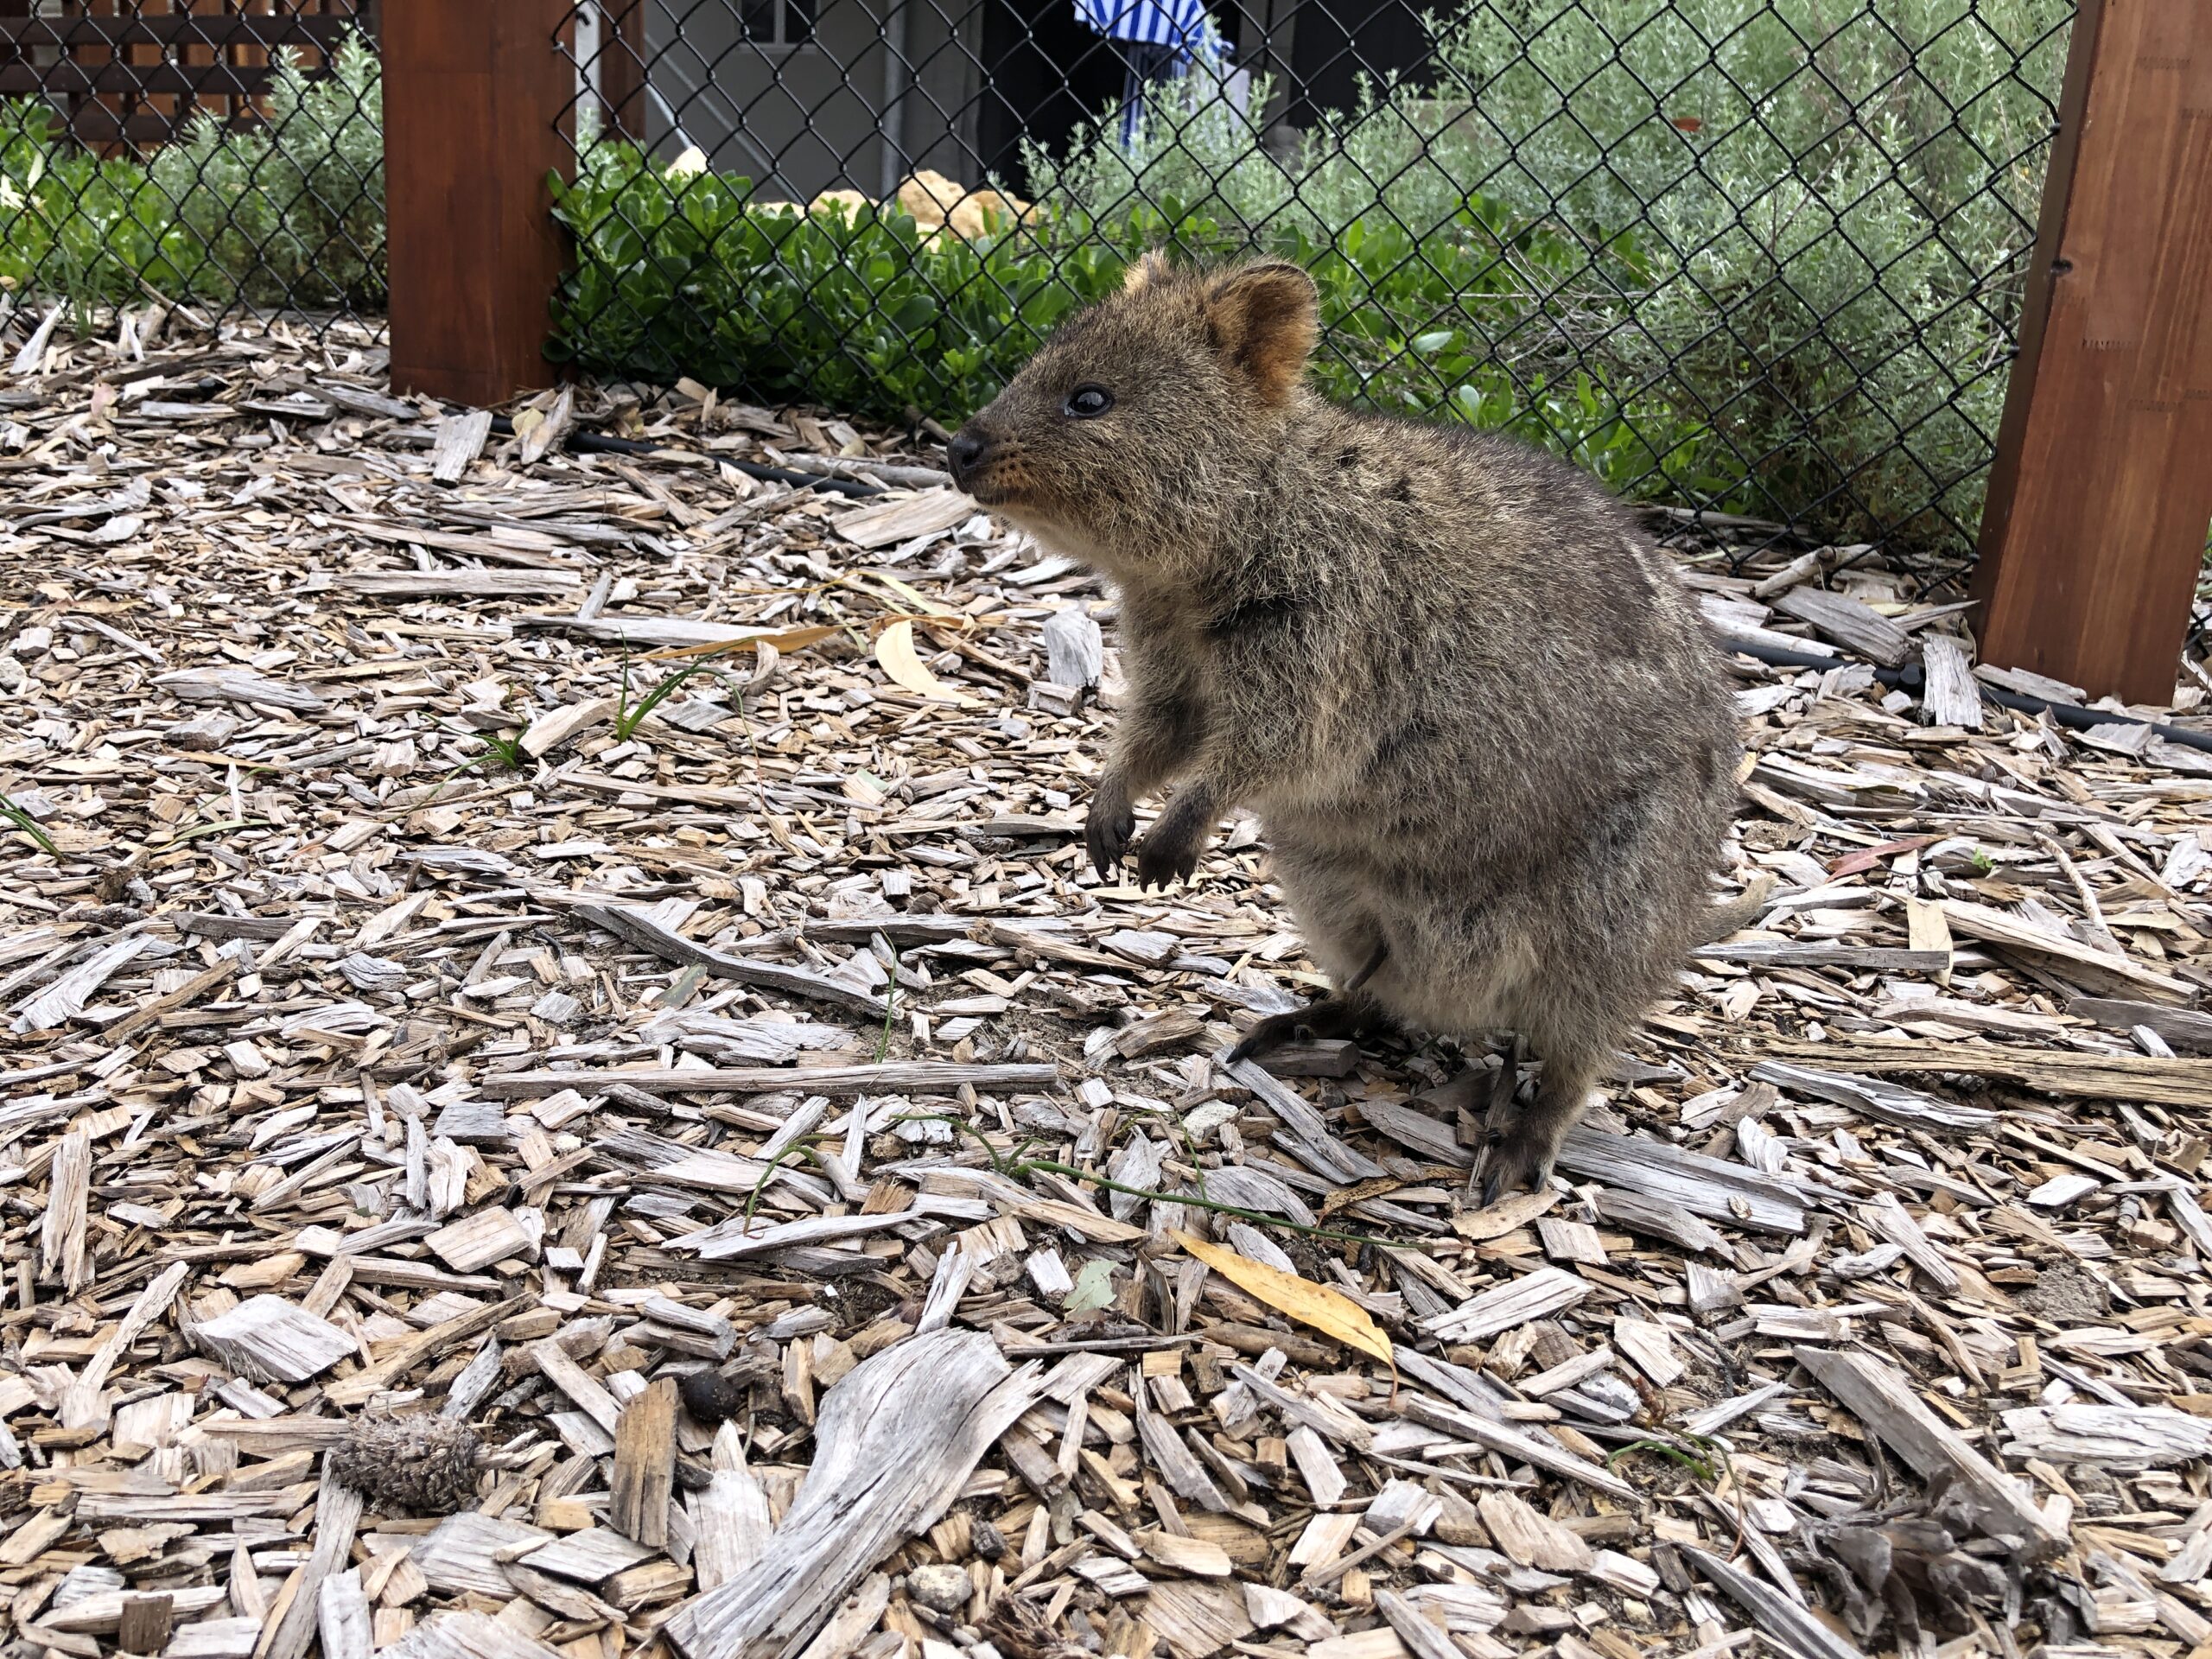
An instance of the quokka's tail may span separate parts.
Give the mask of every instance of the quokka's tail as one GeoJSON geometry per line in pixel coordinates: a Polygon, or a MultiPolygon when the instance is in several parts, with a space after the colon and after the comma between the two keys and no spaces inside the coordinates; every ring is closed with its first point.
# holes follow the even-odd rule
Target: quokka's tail
{"type": "Polygon", "coordinates": [[[1727,903],[1714,906],[1701,931],[1700,944],[1714,944],[1755,923],[1764,912],[1776,882],[1771,874],[1762,874],[1751,882],[1743,894],[1727,903]]]}

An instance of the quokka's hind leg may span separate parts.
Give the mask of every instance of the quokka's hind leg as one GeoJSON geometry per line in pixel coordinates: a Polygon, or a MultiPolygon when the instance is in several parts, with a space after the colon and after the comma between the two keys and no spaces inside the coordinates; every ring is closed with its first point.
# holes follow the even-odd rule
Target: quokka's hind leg
{"type": "Polygon", "coordinates": [[[1542,1073],[1535,1097],[1490,1150],[1483,1177],[1483,1201],[1486,1205],[1517,1190],[1537,1191],[1550,1179],[1563,1138],[1584,1114],[1590,1094],[1602,1071],[1604,1050],[1554,1048],[1543,1057],[1542,1073]]]}
{"type": "Polygon", "coordinates": [[[1394,1023],[1367,995],[1357,992],[1350,994],[1330,993],[1303,1008],[1268,1016],[1257,1022],[1227,1056],[1229,1065],[1262,1055],[1292,1040],[1302,1032],[1316,1039],[1352,1038],[1394,1030],[1394,1023]]]}
{"type": "MultiPolygon", "coordinates": [[[[1533,913],[1529,925],[1533,968],[1511,997],[1506,1021],[1522,1033],[1543,1067],[1532,1102],[1494,1145],[1484,1172],[1486,1199],[1522,1188],[1535,1191],[1550,1178],[1562,1141],[1582,1116],[1602,1072],[1683,959],[1684,943],[1672,923],[1680,860],[1655,849],[1653,839],[1669,826],[1632,811],[1626,816],[1627,850],[1614,866],[1598,868],[1566,865],[1547,899],[1550,909],[1533,913]]],[[[1703,873],[1692,868],[1689,898],[1702,907],[1703,873]]]]}
{"type": "Polygon", "coordinates": [[[1294,1039],[1301,1030],[1317,1039],[1351,1037],[1393,1029],[1395,1024],[1362,988],[1388,958],[1388,944],[1378,943],[1363,967],[1348,978],[1341,988],[1324,995],[1305,1007],[1263,1018],[1250,1029],[1226,1058],[1231,1065],[1258,1056],[1294,1039]]]}

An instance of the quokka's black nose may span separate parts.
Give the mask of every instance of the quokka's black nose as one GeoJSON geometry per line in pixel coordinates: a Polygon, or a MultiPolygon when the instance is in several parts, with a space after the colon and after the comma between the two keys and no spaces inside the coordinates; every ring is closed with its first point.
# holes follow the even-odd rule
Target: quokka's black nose
{"type": "Polygon", "coordinates": [[[986,441],[971,429],[963,428],[953,439],[948,447],[948,459],[954,481],[964,485],[971,476],[983,456],[986,448],[986,441]]]}

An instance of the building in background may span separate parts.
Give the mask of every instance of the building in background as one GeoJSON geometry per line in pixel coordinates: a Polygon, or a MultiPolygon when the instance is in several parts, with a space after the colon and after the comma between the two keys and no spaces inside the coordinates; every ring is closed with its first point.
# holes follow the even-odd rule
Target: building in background
{"type": "MultiPolygon", "coordinates": [[[[804,200],[830,188],[887,196],[906,175],[926,167],[969,186],[1001,179],[1026,192],[1020,150],[1024,139],[1060,151],[1080,126],[1120,107],[1129,93],[1130,61],[1122,44],[1088,20],[1128,0],[585,0],[578,50],[595,100],[613,125],[669,157],[696,145],[715,168],[753,176],[770,197],[804,200]]],[[[1270,141],[1286,143],[1320,111],[1354,102],[1359,79],[1417,70],[1428,45],[1413,0],[1212,0],[1208,10],[1232,69],[1274,79],[1270,141]]],[[[1197,0],[1157,0],[1172,22],[1197,0]]]]}

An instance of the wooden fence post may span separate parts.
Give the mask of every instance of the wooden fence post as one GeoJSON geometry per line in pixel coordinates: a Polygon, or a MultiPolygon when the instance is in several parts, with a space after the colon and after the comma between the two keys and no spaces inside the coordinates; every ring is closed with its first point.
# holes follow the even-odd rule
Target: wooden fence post
{"type": "Polygon", "coordinates": [[[392,381],[396,389],[477,406],[497,404],[556,378],[543,356],[550,301],[566,262],[565,241],[552,217],[548,174],[573,171],[573,145],[562,129],[573,121],[575,67],[557,41],[571,20],[572,0],[384,0],[383,60],[392,381]]]}
{"type": "Polygon", "coordinates": [[[1984,659],[2044,673],[2127,702],[2163,705],[2170,702],[2212,510],[2212,0],[2082,0],[2022,320],[2020,354],[2012,371],[1983,521],[1975,584],[1984,659]]]}

